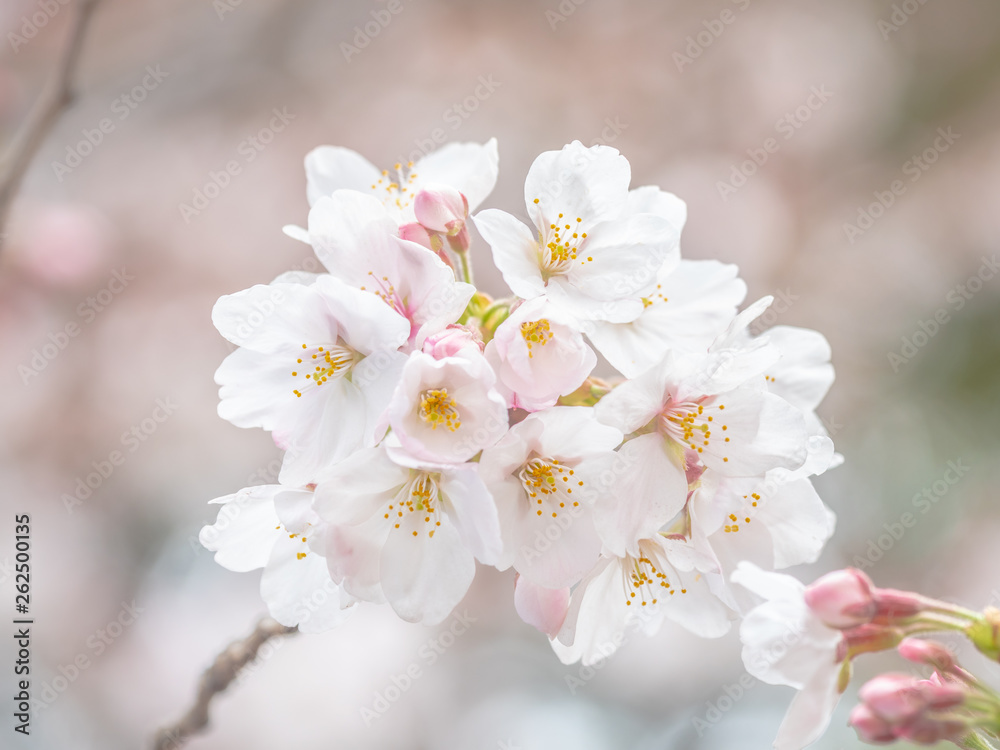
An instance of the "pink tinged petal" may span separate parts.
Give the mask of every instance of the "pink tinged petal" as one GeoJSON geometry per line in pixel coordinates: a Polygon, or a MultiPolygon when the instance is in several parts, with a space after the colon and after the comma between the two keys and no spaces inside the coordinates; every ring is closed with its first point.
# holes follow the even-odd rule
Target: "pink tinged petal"
{"type": "Polygon", "coordinates": [[[387,600],[397,614],[406,621],[434,625],[444,621],[464,597],[475,576],[475,561],[473,555],[464,542],[461,534],[446,514],[440,514],[440,526],[434,527],[432,537],[419,513],[408,513],[401,521],[399,529],[393,529],[382,549],[380,560],[382,587],[387,600]]]}
{"type": "Polygon", "coordinates": [[[638,214],[652,214],[669,221],[679,235],[686,222],[687,216],[687,207],[685,202],[674,194],[664,191],[656,186],[643,186],[629,191],[627,198],[624,215],[630,216],[638,214]]]}
{"type": "Polygon", "coordinates": [[[646,213],[623,220],[605,222],[594,227],[580,248],[577,259],[565,276],[566,283],[579,293],[590,299],[600,301],[613,301],[631,297],[643,296],[654,290],[658,272],[670,252],[674,250],[679,237],[676,231],[667,221],[646,213]]]}
{"type": "Polygon", "coordinates": [[[321,146],[312,150],[305,158],[305,166],[307,181],[307,195],[310,206],[314,205],[319,199],[341,189],[348,189],[371,193],[372,188],[382,177],[380,170],[359,154],[347,148],[328,146],[321,146]]]}
{"type": "Polygon", "coordinates": [[[317,280],[315,287],[327,307],[327,317],[336,321],[338,334],[350,348],[365,355],[381,350],[396,350],[407,342],[411,328],[407,320],[377,297],[350,286],[335,277],[324,275],[317,280]]]}
{"type": "Polygon", "coordinates": [[[556,637],[564,622],[570,602],[570,588],[550,589],[541,587],[522,577],[518,577],[515,583],[514,602],[516,611],[523,621],[552,638],[556,637]]]}
{"type": "Polygon", "coordinates": [[[321,298],[310,285],[280,283],[271,285],[258,285],[234,294],[221,297],[213,308],[212,319],[219,332],[232,343],[261,352],[274,353],[290,345],[297,345],[304,342],[325,341],[337,335],[337,325],[325,316],[325,307],[321,298]]]}
{"type": "Polygon", "coordinates": [[[538,439],[538,446],[541,452],[554,458],[567,459],[597,455],[613,450],[620,445],[623,437],[621,431],[616,428],[597,421],[594,407],[572,407],[558,406],[530,416],[513,429],[525,429],[523,425],[537,422],[542,426],[538,439]]]}
{"type": "Polygon", "coordinates": [[[476,214],[473,218],[477,229],[492,250],[493,260],[508,286],[516,295],[525,299],[532,299],[544,293],[545,285],[540,268],[539,246],[530,229],[510,214],[496,209],[489,209],[476,214]]]}
{"type": "Polygon", "coordinates": [[[448,512],[465,545],[480,562],[489,565],[495,564],[501,555],[502,545],[498,515],[492,496],[480,477],[477,466],[473,464],[464,464],[441,473],[440,489],[447,498],[449,507],[448,512]]]}
{"type": "Polygon", "coordinates": [[[267,605],[270,615],[281,624],[288,626],[298,626],[301,631],[307,633],[323,632],[339,625],[354,611],[342,606],[344,595],[338,586],[332,581],[324,558],[308,549],[299,536],[293,539],[286,534],[275,545],[270,559],[261,578],[261,595],[267,605]]]}
{"type": "Polygon", "coordinates": [[[780,398],[751,388],[742,388],[704,401],[704,419],[713,415],[711,434],[702,440],[698,431],[692,439],[701,459],[708,468],[727,476],[759,476],[774,468],[795,469],[802,465],[807,457],[806,445],[808,436],[801,412],[780,398]]]}
{"type": "Polygon", "coordinates": [[[668,354],[666,358],[657,366],[634,379],[623,382],[602,398],[594,408],[597,419],[603,423],[617,428],[626,434],[633,432],[645,426],[662,412],[670,397],[670,389],[676,373],[676,363],[672,354],[668,354]]]}
{"type": "Polygon", "coordinates": [[[421,187],[429,183],[436,183],[450,186],[466,197],[469,210],[475,210],[492,191],[498,176],[498,151],[497,142],[494,137],[484,144],[468,143],[450,143],[418,160],[412,169],[421,187]]]}
{"type": "Polygon", "coordinates": [[[687,498],[688,487],[684,469],[676,463],[661,435],[652,433],[627,441],[617,453],[616,459],[609,470],[602,473],[600,494],[594,510],[595,523],[607,549],[617,555],[638,554],[638,541],[656,535],[662,526],[683,509],[687,498]]]}
{"type": "Polygon", "coordinates": [[[330,468],[315,489],[314,498],[314,508],[321,518],[333,525],[357,525],[385,513],[383,508],[392,502],[409,478],[410,471],[391,460],[382,446],[358,451],[330,468]]]}
{"type": "Polygon", "coordinates": [[[774,742],[774,750],[801,750],[816,741],[825,733],[841,695],[837,688],[839,669],[830,668],[818,671],[815,675],[792,700],[774,742]]]}
{"type": "Polygon", "coordinates": [[[753,523],[759,523],[767,530],[773,541],[773,565],[777,569],[815,562],[835,530],[835,515],[824,504],[808,479],[800,479],[781,486],[770,496],[762,496],[758,512],[753,518],[753,523]]]}
{"type": "Polygon", "coordinates": [[[647,304],[639,317],[628,323],[594,322],[586,332],[600,353],[625,376],[633,378],[658,363],[670,349],[685,352],[705,352],[735,315],[737,306],[745,297],[746,285],[737,275],[738,267],[711,261],[683,261],[677,266],[658,273],[658,286],[646,299],[647,304]]]}
{"type": "Polygon", "coordinates": [[[202,527],[198,539],[205,548],[216,553],[214,558],[217,563],[230,570],[237,572],[245,572],[266,566],[275,543],[284,532],[274,508],[273,496],[286,489],[275,484],[244,489],[235,494],[215,499],[210,502],[222,505],[215,524],[202,527]]]}
{"type": "MultiPolygon", "coordinates": [[[[592,509],[582,504],[576,507],[568,506],[557,511],[558,515],[553,519],[550,504],[544,506],[543,516],[538,516],[531,501],[522,490],[519,501],[527,511],[520,514],[516,533],[518,541],[514,566],[522,577],[546,588],[559,588],[576,584],[599,560],[603,542],[595,529],[592,509]]],[[[573,478],[585,475],[581,470],[573,478]]]]}
{"type": "Polygon", "coordinates": [[[276,423],[275,429],[290,436],[279,477],[281,483],[293,486],[302,486],[319,481],[326,470],[362,446],[366,431],[366,407],[363,395],[353,383],[339,378],[327,382],[314,390],[322,392],[323,398],[313,398],[313,409],[300,408],[297,414],[289,414],[288,426],[282,422],[276,423]]]}
{"type": "Polygon", "coordinates": [[[351,374],[351,381],[363,394],[366,407],[364,445],[371,446],[380,442],[388,429],[387,409],[408,357],[400,352],[388,352],[382,351],[367,357],[356,365],[351,374]]]}
{"type": "Polygon", "coordinates": [[[321,550],[326,560],[329,574],[332,580],[340,584],[347,593],[360,600],[380,604],[386,600],[381,584],[380,560],[382,548],[392,527],[381,518],[374,518],[359,526],[329,526],[324,529],[321,550]]]}
{"type": "Polygon", "coordinates": [[[241,348],[229,355],[222,363],[215,374],[215,380],[220,386],[218,412],[219,416],[237,426],[246,428],[259,427],[270,431],[283,421],[280,417],[303,407],[296,401],[306,401],[311,406],[324,397],[315,389],[307,390],[301,400],[295,395],[296,385],[295,379],[291,374],[297,355],[293,348],[278,354],[264,354],[241,348]]]}
{"type": "Polygon", "coordinates": [[[786,326],[776,326],[765,333],[770,343],[782,353],[782,359],[767,371],[773,379],[768,382],[768,389],[804,411],[813,411],[822,401],[835,379],[834,369],[831,363],[831,348],[825,337],[817,331],[786,326]]]}
{"type": "Polygon", "coordinates": [[[623,643],[623,634],[630,615],[623,586],[623,573],[620,559],[602,558],[588,576],[574,589],[565,621],[556,640],[551,641],[553,648],[559,659],[566,665],[579,661],[588,666],[611,655],[623,643]]]}
{"type": "Polygon", "coordinates": [[[529,215],[536,226],[545,227],[561,213],[572,218],[581,217],[587,226],[618,217],[625,207],[631,175],[629,163],[616,149],[601,145],[586,148],[577,140],[558,151],[545,152],[538,156],[529,169],[525,183],[525,200],[529,215]]]}
{"type": "Polygon", "coordinates": [[[308,532],[312,524],[320,522],[312,507],[314,495],[313,491],[286,488],[274,495],[274,507],[282,525],[288,534],[308,536],[308,532]]]}

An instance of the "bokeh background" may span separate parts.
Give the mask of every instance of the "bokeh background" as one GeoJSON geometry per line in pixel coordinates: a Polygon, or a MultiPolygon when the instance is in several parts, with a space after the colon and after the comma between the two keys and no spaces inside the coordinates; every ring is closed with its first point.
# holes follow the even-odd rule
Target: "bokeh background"
{"type": "MultiPolygon", "coordinates": [[[[97,12],[78,72],[79,95],[39,151],[13,210],[0,260],[0,562],[12,562],[14,513],[32,514],[35,686],[50,685],[51,704],[34,717],[31,738],[13,737],[11,710],[0,711],[0,746],[79,750],[147,747],[152,731],[187,709],[199,673],[228,641],[247,633],[263,610],[255,575],[225,572],[196,543],[198,529],[215,516],[207,500],[275,477],[280,455],[264,433],[237,429],[217,417],[213,371],[230,350],[209,321],[214,299],[307,263],[310,249],[282,235],[281,225],[306,221],[303,155],[319,143],[346,145],[387,166],[436,140],[500,140],[501,175],[489,205],[523,214],[521,186],[533,157],[574,139],[612,144],[631,159],[634,185],[657,183],[689,202],[684,255],[739,263],[753,298],[772,293],[781,301],[770,322],[816,327],[832,341],[838,380],[821,411],[847,463],[817,484],[839,517],[838,532],[818,566],[792,571],[804,580],[837,566],[862,564],[881,586],[913,587],[978,608],[1000,602],[1000,461],[1000,277],[967,284],[1000,249],[1000,6],[991,0],[872,1],[660,0],[356,0],[105,0],[97,12]],[[127,459],[83,502],[67,502],[81,479],[123,446],[127,459]],[[232,159],[242,170],[194,216],[181,209],[232,159]],[[66,154],[105,117],[115,126],[78,164],[66,154]],[[259,151],[245,140],[268,125],[275,107],[295,117],[259,151]],[[732,174],[771,137],[780,147],[743,183],[732,174]],[[913,498],[937,481],[940,497],[922,514],[913,498]],[[108,626],[131,603],[142,611],[128,627],[108,626]],[[897,181],[902,188],[884,211],[871,205],[897,181]],[[158,400],[177,405],[162,424],[151,420],[158,400]],[[917,334],[941,309],[948,315],[932,336],[917,334]],[[952,485],[944,482],[949,460],[969,469],[952,485]],[[907,511],[916,525],[891,536],[907,511]],[[134,425],[144,439],[124,443],[134,425]],[[82,654],[89,667],[68,667],[82,654]]],[[[430,663],[439,629],[405,625],[384,608],[366,608],[334,633],[282,640],[216,703],[210,733],[191,742],[192,750],[326,748],[422,750],[768,748],[791,694],[788,689],[746,684],[736,636],[709,643],[669,626],[655,638],[632,635],[616,657],[593,673],[560,666],[543,637],[515,618],[510,576],[482,570],[464,605],[475,623],[430,663]],[[421,674],[374,722],[361,716],[413,664],[421,674]]],[[[0,140],[8,142],[54,68],[73,12],[55,0],[3,0],[0,11],[0,140]],[[52,17],[28,39],[24,22],[54,5],[52,17]]],[[[818,749],[860,747],[846,723],[850,694],[818,749]]],[[[477,276],[490,292],[504,291],[484,255],[477,276]]],[[[897,662],[871,658],[858,664],[861,679],[897,662]]],[[[13,603],[13,576],[3,568],[0,601],[13,603]]],[[[996,682],[999,668],[970,656],[969,663],[996,682]]],[[[0,639],[3,674],[15,657],[8,637],[0,639]]]]}

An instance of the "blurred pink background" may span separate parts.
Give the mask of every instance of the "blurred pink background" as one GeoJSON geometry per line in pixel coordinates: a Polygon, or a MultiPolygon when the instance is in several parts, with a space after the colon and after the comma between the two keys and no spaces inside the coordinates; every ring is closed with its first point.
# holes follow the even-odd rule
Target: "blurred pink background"
{"type": "MultiPolygon", "coordinates": [[[[79,96],[38,152],[12,213],[0,262],[0,481],[0,563],[13,557],[14,514],[33,515],[34,684],[51,686],[53,699],[17,746],[70,749],[147,747],[152,731],[187,710],[200,672],[227,642],[248,632],[263,610],[255,575],[225,572],[196,544],[198,529],[215,516],[207,500],[276,477],[279,454],[264,432],[239,430],[217,417],[214,370],[230,350],[209,319],[214,300],[305,263],[311,250],[281,234],[281,225],[306,221],[303,155],[319,143],[345,145],[386,166],[435,141],[500,139],[501,175],[488,205],[523,214],[523,177],[535,155],[575,139],[612,144],[630,158],[634,185],[657,183],[689,202],[684,255],[739,263],[753,298],[777,295],[772,322],[819,328],[831,341],[839,378],[821,412],[848,462],[817,484],[839,517],[838,532],[820,565],[791,572],[805,579],[837,566],[863,564],[880,586],[915,587],[977,607],[1000,603],[1000,460],[1000,277],[968,284],[1000,251],[1000,5],[984,0],[820,3],[759,0],[366,1],[276,0],[104,0],[96,14],[79,69],[79,96]],[[890,532],[921,490],[942,479],[950,460],[970,469],[900,540],[890,532]],[[242,168],[195,216],[182,209],[233,158],[242,168]],[[78,483],[118,449],[126,459],[79,504],[78,483]],[[276,108],[289,122],[259,149],[247,140],[270,123],[276,108]],[[140,613],[127,627],[108,627],[133,600],[140,613]],[[162,423],[151,418],[158,403],[171,405],[162,423]],[[90,665],[68,677],[81,653],[90,665]],[[941,308],[949,319],[928,335],[941,308]]],[[[581,669],[561,666],[542,636],[515,618],[510,576],[483,569],[462,608],[476,621],[448,648],[428,647],[448,629],[405,625],[386,608],[365,608],[339,631],[283,640],[215,705],[211,731],[189,743],[193,750],[305,747],[418,750],[768,748],[792,691],[757,684],[732,700],[743,672],[736,635],[710,643],[670,627],[654,638],[632,636],[618,655],[571,691],[581,669]],[[414,663],[421,675],[373,722],[361,716],[414,663]]],[[[5,0],[0,11],[0,139],[7,143],[39,93],[63,46],[72,10],[55,0],[5,0]]],[[[846,725],[847,699],[818,749],[860,747],[846,725]]],[[[477,279],[490,293],[504,290],[480,240],[477,279]]],[[[13,576],[3,572],[0,600],[13,601],[13,576]]],[[[14,660],[11,639],[1,639],[0,665],[14,660]]],[[[7,747],[14,720],[5,709],[0,726],[7,747]]],[[[875,659],[860,664],[861,679],[880,666],[875,659]]]]}

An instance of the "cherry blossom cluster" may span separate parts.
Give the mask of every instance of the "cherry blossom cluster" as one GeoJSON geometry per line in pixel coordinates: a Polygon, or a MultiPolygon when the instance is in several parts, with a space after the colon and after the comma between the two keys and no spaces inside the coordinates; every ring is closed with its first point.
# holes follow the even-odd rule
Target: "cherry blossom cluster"
{"type": "Polygon", "coordinates": [[[945,741],[970,750],[986,750],[997,747],[1000,740],[1000,694],[958,665],[950,649],[925,637],[933,633],[959,632],[992,661],[1000,661],[1000,610],[991,607],[979,612],[910,592],[877,588],[860,570],[848,569],[829,573],[807,587],[788,575],[766,571],[743,561],[732,576],[734,582],[750,591],[761,603],[746,614],[740,628],[746,670],[764,682],[791,686],[798,689],[773,745],[778,750],[800,750],[819,738],[829,725],[834,708],[850,683],[853,659],[861,655],[895,649],[907,661],[933,669],[930,679],[902,673],[883,674],[866,683],[859,692],[861,702],[850,713],[850,722],[862,740],[877,745],[903,740],[919,745],[933,745],[945,741]]]}
{"type": "Polygon", "coordinates": [[[829,345],[816,331],[784,326],[757,330],[769,296],[741,310],[747,288],[732,264],[680,258],[679,240],[687,208],[679,198],[654,186],[632,188],[630,163],[613,147],[572,145],[539,155],[526,174],[524,221],[498,209],[479,210],[499,174],[496,141],[450,145],[413,163],[382,171],[347,148],[319,147],[306,157],[308,225],[284,230],[312,247],[326,272],[289,274],[218,300],[212,321],[236,349],[217,370],[221,416],[239,427],[267,429],[285,454],[277,483],[218,498],[219,518],[200,535],[221,565],[238,572],[263,568],[260,592],[273,618],[310,633],[334,627],[362,603],[387,604],[404,620],[434,625],[445,620],[468,591],[479,564],[514,570],[513,602],[521,618],[547,635],[562,661],[591,663],[614,650],[631,624],[652,632],[666,619],[705,637],[720,637],[752,602],[729,578],[742,562],[772,571],[817,560],[835,521],[810,481],[840,461],[815,410],[834,380],[829,345]],[[496,299],[474,286],[472,266],[490,257],[513,295],[496,299]],[[492,252],[471,249],[474,229],[492,252]]]}

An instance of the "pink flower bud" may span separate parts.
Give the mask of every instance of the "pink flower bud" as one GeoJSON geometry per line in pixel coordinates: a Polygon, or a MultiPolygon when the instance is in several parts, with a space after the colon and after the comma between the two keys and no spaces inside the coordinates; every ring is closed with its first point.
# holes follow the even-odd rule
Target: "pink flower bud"
{"type": "Polygon", "coordinates": [[[879,717],[865,704],[859,704],[850,712],[849,723],[856,731],[860,739],[865,742],[875,744],[887,744],[895,741],[896,736],[891,725],[879,717]]]}
{"type": "Polygon", "coordinates": [[[896,733],[899,738],[921,745],[932,745],[944,741],[951,741],[956,743],[969,732],[969,725],[964,721],[957,718],[940,718],[922,715],[897,728],[896,733]]]}
{"type": "Polygon", "coordinates": [[[912,662],[929,665],[943,672],[950,672],[955,666],[955,661],[950,651],[940,643],[919,638],[906,638],[898,647],[898,651],[902,657],[912,662]]]}
{"type": "Polygon", "coordinates": [[[468,201],[462,193],[447,185],[431,185],[420,191],[414,200],[414,210],[417,220],[430,231],[454,237],[464,228],[468,214],[468,201]]]}
{"type": "Polygon", "coordinates": [[[916,678],[906,674],[883,674],[869,681],[860,689],[859,696],[865,705],[874,713],[892,725],[914,718],[927,708],[927,703],[916,678]]]}
{"type": "Polygon", "coordinates": [[[853,568],[848,568],[825,575],[806,588],[805,601],[812,611],[829,627],[837,629],[847,629],[870,623],[876,612],[876,605],[873,596],[873,584],[863,572],[853,568]]]}
{"type": "Polygon", "coordinates": [[[930,679],[919,681],[918,686],[929,708],[937,710],[957,707],[965,703],[968,693],[964,686],[956,682],[951,683],[940,680],[937,674],[930,679]]]}
{"type": "Polygon", "coordinates": [[[467,347],[474,347],[481,353],[484,345],[479,331],[469,326],[451,324],[444,330],[427,338],[423,346],[423,352],[432,356],[437,359],[454,356],[467,347]]]}
{"type": "Polygon", "coordinates": [[[893,621],[898,619],[912,617],[926,610],[926,599],[921,595],[909,592],[892,589],[874,589],[873,596],[876,606],[876,617],[883,621],[893,621]]]}
{"type": "Polygon", "coordinates": [[[435,249],[432,245],[432,236],[424,226],[417,222],[413,222],[399,226],[399,235],[402,239],[417,243],[430,250],[435,251],[435,249]]]}

